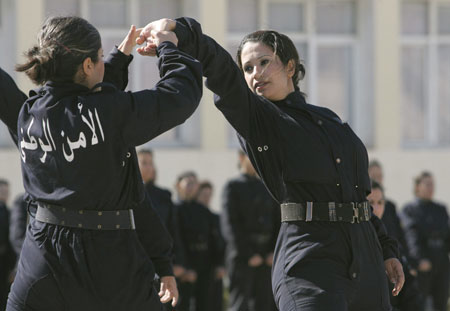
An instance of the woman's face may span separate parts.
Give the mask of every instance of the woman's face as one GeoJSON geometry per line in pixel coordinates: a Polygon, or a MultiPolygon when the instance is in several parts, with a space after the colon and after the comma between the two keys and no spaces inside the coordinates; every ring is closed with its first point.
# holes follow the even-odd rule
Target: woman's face
{"type": "Polygon", "coordinates": [[[272,101],[282,100],[290,93],[294,91],[294,87],[292,77],[295,69],[292,61],[286,66],[282,63],[280,59],[269,46],[261,42],[246,42],[242,50],[241,57],[241,61],[245,79],[249,88],[255,93],[264,97],[272,101]]]}
{"type": "Polygon", "coordinates": [[[371,194],[367,197],[370,205],[373,207],[373,212],[377,217],[381,219],[384,213],[385,207],[385,202],[383,194],[383,192],[379,189],[376,188],[372,190],[371,194]]]}
{"type": "Polygon", "coordinates": [[[426,200],[431,200],[433,199],[434,191],[434,181],[432,177],[424,177],[421,182],[417,185],[416,192],[418,198],[426,200]]]}

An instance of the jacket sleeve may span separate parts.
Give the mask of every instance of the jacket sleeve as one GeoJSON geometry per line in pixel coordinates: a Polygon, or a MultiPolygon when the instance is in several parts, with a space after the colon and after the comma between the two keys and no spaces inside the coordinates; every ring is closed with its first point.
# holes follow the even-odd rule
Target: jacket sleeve
{"type": "Polygon", "coordinates": [[[384,225],[380,219],[373,214],[370,220],[376,231],[382,250],[383,255],[383,259],[386,260],[392,258],[400,258],[399,253],[398,246],[398,242],[394,239],[388,236],[386,229],[384,225]]]}
{"type": "Polygon", "coordinates": [[[27,100],[27,96],[19,89],[13,80],[5,71],[0,68],[0,119],[9,129],[14,141],[17,143],[17,126],[18,116],[23,103],[27,100]]]}
{"type": "Polygon", "coordinates": [[[253,245],[249,240],[248,235],[246,232],[245,223],[242,222],[244,218],[242,214],[243,210],[244,210],[240,204],[238,195],[237,197],[235,183],[229,182],[224,189],[222,199],[222,207],[221,224],[223,236],[230,249],[235,253],[234,255],[242,259],[248,260],[248,259],[257,252],[253,249],[253,245]]]}
{"type": "Polygon", "coordinates": [[[161,277],[166,276],[173,275],[172,264],[171,260],[172,256],[172,239],[169,234],[158,215],[151,205],[150,200],[147,193],[145,193],[145,199],[134,211],[136,231],[139,239],[144,249],[154,265],[156,273],[161,277]]]}
{"type": "Polygon", "coordinates": [[[188,55],[182,52],[172,42],[163,42],[158,48],[159,60],[160,80],[153,89],[136,92],[117,92],[115,112],[120,124],[123,141],[132,146],[140,145],[170,129],[182,123],[193,114],[199,103],[202,93],[202,72],[200,63],[188,55]]]}
{"type": "Polygon", "coordinates": [[[132,55],[127,56],[120,51],[117,47],[114,47],[106,58],[104,64],[105,62],[105,72],[103,82],[111,83],[121,90],[125,90],[128,83],[128,69],[129,65],[133,59],[132,55]]]}

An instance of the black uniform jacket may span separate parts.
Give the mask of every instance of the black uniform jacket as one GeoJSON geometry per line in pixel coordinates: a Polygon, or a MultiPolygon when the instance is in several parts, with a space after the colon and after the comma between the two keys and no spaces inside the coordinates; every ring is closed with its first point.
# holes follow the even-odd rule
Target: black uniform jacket
{"type": "Polygon", "coordinates": [[[213,216],[209,209],[202,204],[195,201],[181,201],[176,205],[177,211],[177,221],[180,233],[181,240],[185,256],[185,266],[198,272],[208,270],[215,266],[215,248],[214,223],[213,216]]]}
{"type": "Polygon", "coordinates": [[[221,221],[223,234],[227,242],[227,258],[232,260],[234,259],[247,263],[250,257],[257,254],[264,257],[273,252],[277,238],[280,225],[280,211],[278,203],[272,198],[258,177],[243,174],[237,178],[230,180],[225,186],[222,200],[223,204],[221,221]]]}
{"type": "MultiPolygon", "coordinates": [[[[31,97],[26,103],[21,115],[21,122],[27,123],[25,133],[19,129],[21,136],[18,146],[21,152],[25,187],[32,195],[30,201],[40,200],[60,205],[65,204],[74,208],[99,209],[105,210],[135,208],[136,229],[141,243],[154,264],[156,272],[161,276],[172,274],[169,257],[171,250],[171,239],[148,200],[143,200],[145,193],[138,168],[134,146],[159,134],[184,121],[195,109],[201,96],[201,69],[197,61],[182,53],[172,44],[166,42],[158,50],[160,57],[159,66],[162,79],[153,89],[134,93],[117,91],[114,85],[124,90],[128,81],[128,66],[132,58],[126,56],[115,48],[105,61],[105,74],[104,81],[112,84],[103,86],[102,92],[94,93],[82,86],[70,83],[62,84],[49,82],[43,87],[30,93],[31,97]],[[58,133],[51,132],[51,121],[59,112],[60,116],[54,121],[66,129],[58,133]],[[45,173],[46,169],[35,169],[31,163],[46,164],[52,167],[52,174],[45,173]],[[92,156],[88,149],[101,148],[101,156],[92,156]],[[188,81],[189,87],[181,85],[180,81],[188,81]],[[121,139],[106,139],[115,135],[121,139]],[[185,94],[185,98],[176,95],[181,92],[185,94]],[[89,177],[83,178],[80,169],[89,177]],[[35,111],[42,106],[46,107],[39,111],[35,111]],[[118,192],[108,198],[114,191],[118,192]],[[83,192],[77,195],[73,192],[83,192]]],[[[17,125],[18,113],[26,97],[4,71],[0,69],[1,76],[0,91],[0,118],[9,127],[13,137],[17,142],[17,125]]]]}
{"type": "MultiPolygon", "coordinates": [[[[418,263],[422,258],[431,260],[438,259],[440,262],[442,258],[447,258],[450,248],[450,238],[449,217],[445,206],[432,201],[418,200],[407,204],[402,211],[402,222],[404,226],[406,239],[410,252],[411,257],[418,263]]],[[[448,262],[448,258],[444,261],[448,262]]]]}
{"type": "MultiPolygon", "coordinates": [[[[215,104],[238,133],[240,143],[269,191],[278,203],[291,202],[364,202],[371,189],[369,177],[367,172],[368,160],[366,148],[347,123],[343,123],[338,116],[329,109],[307,104],[303,95],[297,90],[288,95],[284,100],[273,102],[255,94],[249,89],[241,71],[227,52],[211,38],[203,34],[200,26],[195,20],[188,18],[179,18],[175,29],[179,42],[179,48],[201,61],[207,87],[215,93],[215,104]]],[[[398,249],[396,241],[388,237],[380,220],[376,217],[371,217],[383,250],[384,259],[396,257],[398,249]]]]}

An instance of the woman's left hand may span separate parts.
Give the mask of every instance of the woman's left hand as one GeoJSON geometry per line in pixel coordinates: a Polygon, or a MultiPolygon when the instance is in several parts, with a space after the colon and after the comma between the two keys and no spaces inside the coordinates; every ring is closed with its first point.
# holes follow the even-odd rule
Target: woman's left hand
{"type": "Polygon", "coordinates": [[[176,282],[175,277],[171,276],[165,276],[160,279],[161,285],[159,295],[161,297],[160,300],[162,303],[166,303],[172,301],[171,306],[175,307],[178,301],[179,295],[176,282]]]}
{"type": "Polygon", "coordinates": [[[404,284],[405,280],[405,278],[402,265],[398,259],[396,258],[391,258],[384,261],[385,265],[386,272],[389,279],[394,285],[394,288],[392,292],[393,296],[397,296],[400,292],[404,284]]]}
{"type": "Polygon", "coordinates": [[[119,46],[118,49],[123,53],[126,55],[130,55],[133,49],[136,45],[136,39],[139,38],[142,28],[137,29],[136,26],[132,25],[127,35],[119,46]]]}

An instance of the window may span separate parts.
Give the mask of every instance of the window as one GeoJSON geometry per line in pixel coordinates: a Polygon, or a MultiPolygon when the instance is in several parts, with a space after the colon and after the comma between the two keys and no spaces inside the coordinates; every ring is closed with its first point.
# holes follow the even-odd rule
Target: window
{"type": "MultiPolygon", "coordinates": [[[[143,25],[153,20],[164,17],[175,18],[181,15],[185,12],[191,16],[197,16],[197,0],[73,0],[45,0],[45,8],[49,15],[79,15],[90,21],[100,31],[102,38],[102,44],[106,55],[115,45],[119,45],[127,33],[132,23],[138,26],[143,25]]],[[[150,143],[152,147],[159,146],[171,147],[182,146],[197,146],[200,142],[199,109],[186,123],[161,135],[150,143]]],[[[159,79],[159,71],[157,67],[157,58],[143,57],[134,52],[134,59],[130,66],[128,90],[151,89],[159,79]]]]}
{"type": "MultiPolygon", "coordinates": [[[[307,94],[307,101],[312,104],[328,107],[334,111],[345,121],[349,122],[358,134],[367,145],[371,145],[373,137],[372,100],[372,68],[364,64],[371,64],[370,36],[363,35],[371,32],[370,18],[366,18],[370,13],[369,1],[362,0],[229,0],[228,31],[228,51],[234,56],[240,41],[247,33],[260,29],[274,29],[289,36],[297,47],[300,57],[306,66],[306,76],[300,83],[300,89],[307,94]]],[[[237,141],[230,129],[230,145],[235,146],[237,141]]]]}
{"type": "Polygon", "coordinates": [[[448,87],[450,80],[450,0],[403,0],[401,8],[402,25],[401,54],[402,102],[402,140],[405,147],[438,147],[450,145],[450,92],[448,87]]]}

